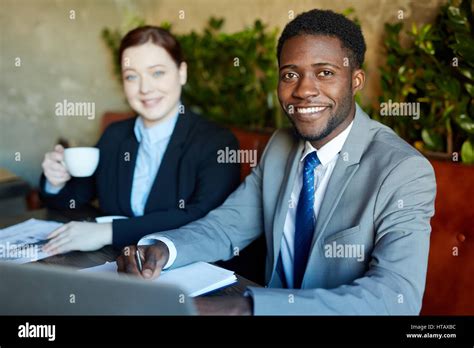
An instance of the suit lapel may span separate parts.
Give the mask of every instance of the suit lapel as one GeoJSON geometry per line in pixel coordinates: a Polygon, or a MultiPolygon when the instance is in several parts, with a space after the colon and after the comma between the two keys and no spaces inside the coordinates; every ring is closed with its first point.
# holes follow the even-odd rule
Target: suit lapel
{"type": "Polygon", "coordinates": [[[351,179],[358,167],[358,165],[353,165],[349,166],[339,157],[328,184],[325,195],[323,199],[316,223],[311,249],[313,248],[315,243],[321,238],[331,218],[340,199],[347,187],[351,179]]]}
{"type": "MultiPolygon", "coordinates": [[[[174,187],[168,184],[168,180],[176,180],[177,174],[175,171],[176,166],[171,164],[181,159],[185,141],[192,126],[194,118],[188,112],[179,116],[169,142],[164,154],[156,176],[153,183],[144,209],[145,213],[151,209],[152,200],[158,197],[165,197],[168,191],[174,187]]],[[[172,195],[173,197],[175,193],[173,191],[172,195]]]]}
{"type": "Polygon", "coordinates": [[[273,226],[273,263],[272,274],[274,274],[275,269],[279,256],[285,220],[289,207],[291,195],[295,181],[299,162],[304,146],[304,141],[297,141],[294,145],[289,157],[285,171],[284,177],[288,178],[283,183],[277,203],[273,226]]]}
{"type": "Polygon", "coordinates": [[[349,185],[353,176],[359,167],[361,158],[364,152],[371,140],[370,129],[370,119],[356,103],[356,112],[352,128],[342,148],[331,176],[326,189],[316,223],[308,264],[302,284],[303,289],[305,285],[305,282],[309,276],[313,275],[315,271],[311,266],[315,264],[312,260],[315,256],[314,247],[324,234],[335,212],[337,206],[343,194],[349,185]]]}
{"type": "Polygon", "coordinates": [[[119,205],[122,211],[126,213],[129,217],[134,215],[132,210],[130,201],[133,179],[134,171],[139,144],[138,143],[133,132],[133,125],[129,136],[120,145],[119,158],[117,159],[118,165],[118,183],[119,187],[117,187],[119,200],[119,205]]]}

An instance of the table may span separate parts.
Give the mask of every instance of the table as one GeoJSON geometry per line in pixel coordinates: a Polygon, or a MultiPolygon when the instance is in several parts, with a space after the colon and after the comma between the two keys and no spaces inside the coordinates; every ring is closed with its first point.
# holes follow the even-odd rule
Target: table
{"type": "Polygon", "coordinates": [[[26,212],[26,197],[30,190],[30,185],[22,179],[11,173],[7,170],[3,168],[0,168],[0,211],[5,214],[12,214],[15,212],[20,212],[22,213],[26,212]]]}
{"type": "MultiPolygon", "coordinates": [[[[98,216],[103,215],[98,209],[91,206],[87,206],[79,209],[74,209],[67,211],[59,211],[48,209],[42,209],[30,211],[16,216],[0,216],[0,228],[4,228],[32,218],[43,220],[50,220],[62,222],[77,221],[95,221],[94,218],[98,216]]],[[[104,263],[108,261],[115,261],[121,251],[111,246],[107,246],[99,250],[91,252],[86,252],[74,251],[66,254],[53,256],[37,261],[38,263],[56,265],[67,266],[77,268],[86,268],[96,266],[104,263]]],[[[248,286],[259,286],[259,285],[243,277],[236,275],[238,282],[232,286],[227,287],[206,296],[223,296],[242,295],[248,286]]]]}

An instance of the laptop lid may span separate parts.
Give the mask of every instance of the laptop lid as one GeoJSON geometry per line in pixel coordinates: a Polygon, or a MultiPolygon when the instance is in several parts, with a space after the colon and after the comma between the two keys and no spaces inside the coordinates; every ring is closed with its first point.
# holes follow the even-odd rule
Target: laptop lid
{"type": "Polygon", "coordinates": [[[7,262],[0,262],[0,315],[187,315],[196,313],[192,299],[177,287],[169,284],[159,284],[125,275],[118,277],[114,275],[80,272],[76,269],[49,265],[33,264],[15,264],[7,262]]]}

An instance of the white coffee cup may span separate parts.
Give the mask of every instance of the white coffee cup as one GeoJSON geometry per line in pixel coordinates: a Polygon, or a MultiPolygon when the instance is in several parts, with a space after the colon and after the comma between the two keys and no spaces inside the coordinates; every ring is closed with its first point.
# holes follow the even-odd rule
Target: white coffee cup
{"type": "Polygon", "coordinates": [[[99,161],[99,149],[92,147],[75,147],[65,149],[64,154],[65,161],[66,167],[70,175],[76,177],[87,177],[92,175],[95,171],[98,165],[99,161]]]}

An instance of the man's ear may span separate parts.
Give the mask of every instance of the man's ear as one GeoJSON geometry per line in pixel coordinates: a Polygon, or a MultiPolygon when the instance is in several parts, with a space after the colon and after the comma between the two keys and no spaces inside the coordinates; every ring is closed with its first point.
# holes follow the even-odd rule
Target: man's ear
{"type": "Polygon", "coordinates": [[[354,95],[361,90],[362,90],[365,84],[365,71],[361,69],[357,69],[352,72],[352,94],[354,95]]]}
{"type": "Polygon", "coordinates": [[[186,84],[187,78],[187,64],[184,62],[182,62],[179,67],[178,70],[180,83],[182,86],[186,84]]]}

